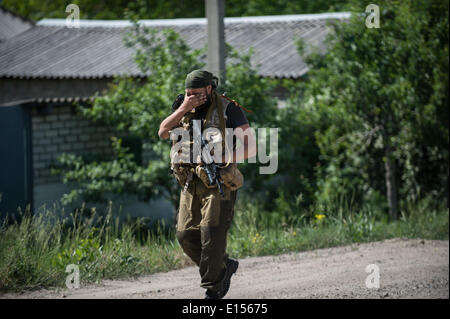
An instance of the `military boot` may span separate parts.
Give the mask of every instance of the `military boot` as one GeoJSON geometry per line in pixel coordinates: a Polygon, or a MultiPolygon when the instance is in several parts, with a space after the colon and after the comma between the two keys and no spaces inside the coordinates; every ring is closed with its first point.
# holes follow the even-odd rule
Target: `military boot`
{"type": "Polygon", "coordinates": [[[237,271],[239,265],[239,261],[229,258],[228,257],[226,264],[226,272],[225,277],[223,281],[223,287],[220,293],[220,298],[224,298],[227,293],[230,287],[231,278],[233,274],[237,271]]]}

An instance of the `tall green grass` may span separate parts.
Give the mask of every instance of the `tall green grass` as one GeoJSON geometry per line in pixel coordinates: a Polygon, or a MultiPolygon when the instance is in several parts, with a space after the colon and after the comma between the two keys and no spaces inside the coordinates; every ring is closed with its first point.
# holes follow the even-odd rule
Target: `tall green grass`
{"type": "Polygon", "coordinates": [[[35,216],[31,216],[28,211],[20,213],[19,220],[12,222],[5,221],[0,229],[0,290],[4,291],[13,290],[22,290],[64,285],[66,276],[65,270],[68,264],[75,264],[79,266],[81,280],[85,282],[95,282],[103,278],[115,278],[125,276],[135,276],[140,274],[157,272],[184,266],[187,262],[179,246],[174,239],[173,232],[160,224],[153,230],[147,230],[147,234],[142,234],[141,220],[137,220],[131,223],[119,223],[119,217],[114,217],[110,206],[105,216],[99,216],[95,211],[89,212],[86,217],[84,206],[71,214],[53,209],[43,209],[35,216]]]}
{"type": "MultiPolygon", "coordinates": [[[[140,275],[180,268],[192,264],[184,254],[175,238],[173,225],[158,224],[154,229],[144,228],[142,220],[122,222],[115,216],[110,206],[103,216],[94,211],[86,211],[84,207],[70,214],[56,207],[49,209],[43,207],[34,217],[27,211],[20,214],[20,219],[13,221],[4,221],[0,228],[0,291],[20,291],[45,287],[63,287],[68,274],[64,271],[69,264],[79,265],[81,283],[97,282],[101,279],[140,275]]],[[[264,211],[257,206],[246,201],[239,201],[228,239],[228,251],[231,256],[239,258],[247,256],[273,255],[293,251],[300,251],[341,245],[357,242],[367,242],[397,237],[433,239],[449,239],[449,210],[443,205],[436,205],[429,198],[416,203],[407,203],[401,207],[401,217],[398,221],[390,222],[384,216],[368,207],[355,211],[339,202],[329,209],[332,213],[322,214],[312,212],[286,215],[264,211]]]]}
{"type": "Polygon", "coordinates": [[[407,203],[401,207],[401,216],[399,220],[390,222],[386,215],[382,214],[379,209],[372,209],[369,205],[357,210],[342,202],[336,200],[335,207],[328,207],[329,214],[306,212],[302,214],[285,216],[264,211],[251,204],[247,204],[240,209],[235,217],[233,226],[229,236],[229,249],[231,254],[238,257],[249,256],[272,255],[293,251],[301,251],[343,245],[358,242],[365,242],[376,241],[393,238],[416,238],[449,240],[449,211],[444,203],[436,204],[428,197],[416,203],[407,203]]]}

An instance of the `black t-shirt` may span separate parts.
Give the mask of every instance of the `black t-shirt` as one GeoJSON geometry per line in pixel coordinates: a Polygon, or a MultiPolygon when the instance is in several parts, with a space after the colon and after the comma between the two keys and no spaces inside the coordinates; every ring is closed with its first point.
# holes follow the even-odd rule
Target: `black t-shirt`
{"type": "MultiPolygon", "coordinates": [[[[226,127],[229,128],[235,129],[235,128],[249,123],[242,109],[232,102],[231,102],[227,104],[225,113],[226,119],[226,127]]],[[[207,111],[208,109],[200,111],[197,110],[195,117],[196,118],[206,118],[207,111]]]]}
{"type": "Polygon", "coordinates": [[[227,108],[225,114],[227,118],[226,123],[226,127],[235,129],[235,128],[249,123],[242,109],[232,102],[230,102],[227,106],[227,108]]]}
{"type": "MultiPolygon", "coordinates": [[[[225,111],[226,123],[226,128],[232,128],[233,130],[238,127],[249,123],[242,109],[233,102],[230,101],[227,105],[225,111]]],[[[207,114],[208,108],[202,110],[196,109],[193,119],[205,119],[207,114]]],[[[236,149],[237,142],[237,138],[233,134],[233,144],[232,149],[236,149]]],[[[191,149],[191,162],[193,159],[193,154],[191,149]]],[[[181,140],[181,136],[179,136],[179,140],[181,140]]]]}
{"type": "MultiPolygon", "coordinates": [[[[233,102],[230,101],[227,105],[225,110],[226,122],[226,128],[232,128],[233,130],[238,127],[249,123],[242,109],[233,102]]],[[[205,119],[208,109],[202,110],[197,109],[194,118],[197,119],[205,119]]],[[[235,149],[237,145],[237,138],[233,134],[233,144],[232,149],[235,149]]]]}

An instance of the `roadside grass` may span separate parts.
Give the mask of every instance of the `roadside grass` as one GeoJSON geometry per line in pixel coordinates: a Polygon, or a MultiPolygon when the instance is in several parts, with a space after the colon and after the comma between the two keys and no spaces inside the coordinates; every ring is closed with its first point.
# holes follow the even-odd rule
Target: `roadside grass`
{"type": "Polygon", "coordinates": [[[82,208],[71,215],[52,209],[45,209],[34,217],[27,212],[21,214],[20,220],[13,223],[4,222],[0,230],[0,291],[20,291],[36,289],[47,287],[64,287],[67,275],[66,268],[68,264],[75,264],[79,266],[81,282],[97,282],[102,279],[132,276],[169,270],[185,266],[187,262],[180,247],[174,239],[173,231],[161,224],[151,231],[142,234],[142,220],[137,220],[133,222],[119,223],[119,217],[113,218],[113,213],[110,208],[105,216],[99,216],[94,212],[85,217],[82,208]]]}
{"type": "Polygon", "coordinates": [[[260,210],[256,207],[251,205],[241,208],[235,217],[234,224],[230,231],[228,249],[230,254],[237,257],[275,255],[295,251],[303,251],[345,245],[353,243],[379,241],[394,238],[416,238],[432,240],[449,240],[449,211],[444,204],[435,206],[430,199],[426,198],[415,204],[406,204],[403,208],[400,219],[390,222],[386,216],[381,216],[367,207],[358,212],[350,211],[348,207],[337,207],[338,214],[332,215],[316,214],[308,218],[301,217],[279,218],[271,218],[270,213],[260,210]]]}
{"type": "MultiPolygon", "coordinates": [[[[105,215],[101,216],[94,211],[86,214],[83,207],[72,214],[68,214],[55,208],[45,209],[33,217],[27,211],[21,214],[19,220],[12,222],[4,221],[0,228],[0,291],[21,291],[53,287],[64,287],[67,275],[66,270],[68,264],[78,264],[82,284],[96,282],[105,279],[131,277],[176,269],[193,264],[183,253],[176,239],[172,225],[158,224],[154,229],[146,229],[139,220],[120,223],[118,218],[114,216],[110,206],[105,215]]],[[[401,217],[397,221],[389,222],[384,216],[374,213],[369,206],[358,212],[348,211],[348,207],[336,207],[336,213],[331,215],[315,214],[283,217],[278,214],[263,211],[253,204],[239,202],[228,238],[228,253],[233,257],[239,258],[250,256],[275,255],[290,252],[337,246],[358,242],[377,241],[392,238],[413,238],[449,240],[449,211],[445,205],[435,205],[428,198],[416,203],[403,205],[401,217]]]]}

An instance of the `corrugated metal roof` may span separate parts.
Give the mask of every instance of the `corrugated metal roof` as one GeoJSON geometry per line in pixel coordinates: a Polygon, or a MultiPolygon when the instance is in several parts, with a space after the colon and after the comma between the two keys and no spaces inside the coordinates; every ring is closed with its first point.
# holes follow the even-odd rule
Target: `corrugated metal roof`
{"type": "MultiPolygon", "coordinates": [[[[224,17],[224,24],[240,23],[244,23],[248,24],[255,23],[290,22],[291,21],[295,22],[315,20],[338,19],[345,19],[349,17],[349,12],[332,12],[330,13],[309,14],[291,15],[259,16],[233,17],[224,17]]],[[[176,19],[164,19],[138,20],[142,25],[151,27],[166,26],[182,26],[203,25],[207,24],[207,18],[178,18],[176,19]]],[[[80,19],[80,27],[125,27],[132,26],[131,22],[127,20],[86,20],[80,19]]],[[[61,26],[65,25],[66,21],[65,19],[43,19],[38,22],[37,25],[54,26],[61,26]]]]}
{"type": "Polygon", "coordinates": [[[25,31],[33,26],[33,22],[32,22],[21,17],[16,15],[0,5],[0,42],[12,37],[20,33],[25,31]]]}
{"type": "MultiPolygon", "coordinates": [[[[40,22],[34,27],[0,44],[0,77],[15,78],[99,78],[119,75],[144,76],[133,62],[134,49],[124,46],[123,38],[130,25],[128,21],[117,21],[81,20],[80,28],[65,28],[65,20],[57,19],[47,19],[40,22]]],[[[304,39],[307,47],[313,44],[324,50],[323,40],[328,32],[326,22],[330,19],[346,19],[349,13],[333,13],[329,14],[231,18],[225,18],[225,41],[241,52],[247,52],[251,46],[256,51],[251,62],[259,66],[260,76],[282,78],[288,77],[295,78],[300,77],[307,72],[307,66],[297,52],[294,41],[297,36],[304,39]]],[[[172,19],[170,20],[142,20],[142,24],[159,29],[169,27],[178,32],[191,48],[198,49],[205,46],[207,40],[206,19],[172,19]]]]}
{"type": "Polygon", "coordinates": [[[13,106],[21,104],[24,105],[37,105],[41,104],[44,105],[53,103],[60,105],[64,103],[70,104],[76,102],[93,102],[96,98],[92,96],[85,97],[87,96],[75,97],[69,96],[67,97],[39,97],[29,98],[21,100],[16,100],[9,102],[0,104],[0,107],[13,106]]]}

